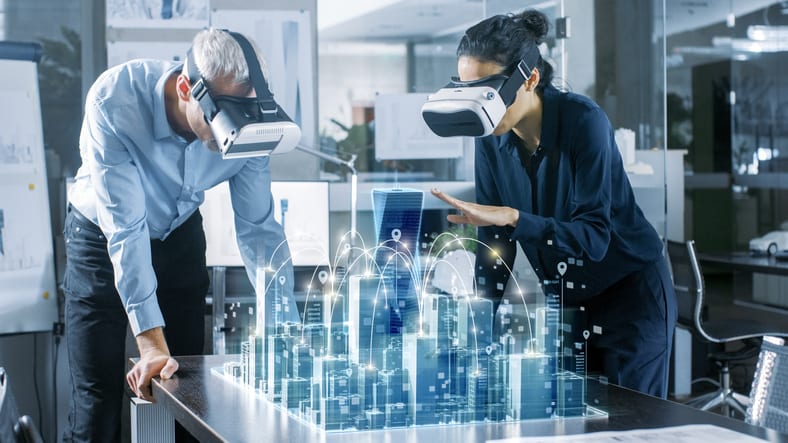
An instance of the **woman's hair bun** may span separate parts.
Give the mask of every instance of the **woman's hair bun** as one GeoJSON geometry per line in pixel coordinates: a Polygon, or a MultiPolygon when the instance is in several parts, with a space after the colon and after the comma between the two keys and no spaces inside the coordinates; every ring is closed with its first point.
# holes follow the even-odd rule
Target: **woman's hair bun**
{"type": "Polygon", "coordinates": [[[542,43],[549,30],[549,23],[546,15],[540,11],[532,10],[527,10],[513,16],[514,20],[525,28],[532,36],[536,43],[538,44],[542,43]]]}

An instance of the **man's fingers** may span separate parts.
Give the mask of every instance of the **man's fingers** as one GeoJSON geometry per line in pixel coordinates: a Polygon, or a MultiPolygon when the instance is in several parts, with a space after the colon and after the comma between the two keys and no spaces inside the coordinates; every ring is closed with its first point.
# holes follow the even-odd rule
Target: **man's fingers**
{"type": "Polygon", "coordinates": [[[138,397],[144,400],[152,402],[155,402],[151,391],[151,387],[150,380],[148,380],[148,383],[142,386],[141,385],[137,391],[137,393],[138,397]]]}
{"type": "Polygon", "coordinates": [[[133,393],[136,393],[137,389],[137,387],[136,378],[133,370],[131,370],[126,376],[127,383],[130,389],[133,393]]]}
{"type": "Polygon", "coordinates": [[[128,374],[126,378],[130,388],[136,395],[145,400],[153,401],[151,381],[153,377],[159,376],[163,379],[170,378],[178,369],[178,363],[169,354],[161,332],[161,328],[156,328],[143,332],[137,336],[138,347],[140,348],[140,358],[128,374]]]}
{"type": "Polygon", "coordinates": [[[128,374],[127,377],[130,389],[136,394],[139,391],[141,382],[141,375],[140,371],[139,364],[136,364],[128,374]]]}
{"type": "Polygon", "coordinates": [[[164,367],[159,374],[162,379],[167,379],[171,378],[173,374],[177,371],[179,367],[178,363],[175,359],[170,357],[164,367]]]}
{"type": "Polygon", "coordinates": [[[145,385],[143,380],[140,375],[138,367],[136,366],[128,373],[126,377],[129,387],[133,394],[142,399],[146,400],[151,401],[150,388],[150,384],[149,379],[147,385],[145,385]]]}

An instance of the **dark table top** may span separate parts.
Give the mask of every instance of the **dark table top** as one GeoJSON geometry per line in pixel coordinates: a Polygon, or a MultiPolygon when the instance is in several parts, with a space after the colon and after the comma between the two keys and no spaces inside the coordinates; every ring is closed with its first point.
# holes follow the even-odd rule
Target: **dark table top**
{"type": "Polygon", "coordinates": [[[721,268],[729,270],[753,272],[782,275],[788,275],[788,260],[778,260],[771,256],[756,256],[752,255],[748,252],[733,252],[729,253],[699,253],[698,258],[702,267],[710,267],[721,268]]]}
{"type": "Polygon", "coordinates": [[[177,357],[181,368],[171,380],[154,379],[153,390],[156,400],[165,406],[179,422],[203,442],[259,442],[263,441],[332,442],[352,443],[371,442],[426,442],[433,443],[450,441],[477,442],[521,436],[540,436],[674,426],[692,424],[712,424],[776,442],[788,442],[788,437],[738,421],[611,385],[605,385],[592,381],[588,382],[589,399],[601,399],[608,406],[599,408],[609,413],[607,417],[582,419],[540,420],[473,424],[450,426],[435,426],[355,432],[324,432],[288,414],[249,389],[236,384],[211,369],[221,368],[224,362],[238,360],[238,355],[177,357]]]}

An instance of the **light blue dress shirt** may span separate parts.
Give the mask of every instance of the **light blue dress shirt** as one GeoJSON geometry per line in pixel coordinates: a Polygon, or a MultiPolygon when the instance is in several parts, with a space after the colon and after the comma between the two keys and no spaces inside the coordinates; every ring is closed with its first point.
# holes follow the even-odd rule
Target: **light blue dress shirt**
{"type": "Polygon", "coordinates": [[[155,296],[157,284],[151,260],[150,239],[164,239],[193,214],[204,200],[204,191],[227,179],[229,184],[238,244],[249,278],[253,285],[273,278],[258,279],[258,272],[267,269],[280,270],[276,277],[285,275],[284,299],[288,306],[283,310],[298,319],[292,294],[292,268],[289,261],[290,255],[282,227],[274,220],[274,204],[270,188],[269,161],[267,157],[223,160],[220,154],[207,149],[199,139],[189,143],[173,131],[168,122],[165,110],[164,87],[169,75],[182,68],[180,64],[155,60],[135,60],[112,68],[101,75],[88,92],[80,140],[81,164],[69,193],[69,202],[80,212],[99,226],[107,238],[109,254],[114,268],[115,284],[127,313],[134,335],[165,324],[155,296]]]}

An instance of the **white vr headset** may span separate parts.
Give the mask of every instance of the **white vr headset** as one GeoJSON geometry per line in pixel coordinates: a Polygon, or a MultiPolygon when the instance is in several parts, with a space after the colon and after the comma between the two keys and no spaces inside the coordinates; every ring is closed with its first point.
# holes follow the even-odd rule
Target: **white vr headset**
{"type": "Polygon", "coordinates": [[[261,70],[255,51],[245,37],[238,33],[227,31],[239,44],[243,52],[248,69],[250,78],[256,93],[256,97],[213,96],[205,80],[196,65],[190,48],[187,57],[189,79],[192,85],[191,94],[198,102],[224,159],[260,156],[283,153],[293,150],[301,139],[301,130],[275,101],[261,70]]]}
{"type": "Polygon", "coordinates": [[[456,76],[441,89],[431,95],[421,109],[423,119],[432,132],[441,137],[461,136],[480,137],[490,135],[501,120],[508,106],[514,101],[517,91],[524,81],[529,79],[532,71],[539,59],[539,49],[534,45],[524,58],[520,60],[513,70],[511,75],[498,74],[471,81],[461,81],[456,76]]]}

